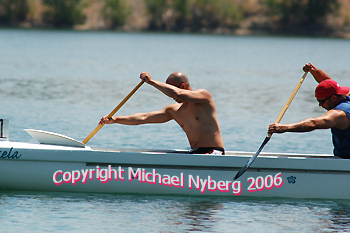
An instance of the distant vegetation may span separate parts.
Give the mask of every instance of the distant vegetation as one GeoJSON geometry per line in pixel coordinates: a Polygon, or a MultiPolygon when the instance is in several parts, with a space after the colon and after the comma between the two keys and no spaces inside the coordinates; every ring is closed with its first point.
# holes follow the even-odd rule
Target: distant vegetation
{"type": "MultiPolygon", "coordinates": [[[[81,0],[42,0],[42,4],[46,7],[42,14],[42,18],[46,25],[50,27],[59,28],[70,28],[77,24],[83,23],[86,18],[82,11],[83,9],[82,5],[81,0]]],[[[22,0],[16,0],[19,1],[24,1],[22,0]]]]}
{"type": "Polygon", "coordinates": [[[338,0],[309,0],[305,1],[297,0],[265,0],[265,4],[267,5],[268,9],[269,16],[272,17],[277,16],[277,23],[275,26],[281,31],[294,33],[300,31],[304,32],[306,30],[315,30],[319,31],[330,29],[327,23],[327,16],[331,15],[337,12],[340,6],[338,0]]]}
{"type": "Polygon", "coordinates": [[[28,5],[26,0],[17,0],[13,1],[9,0],[0,0],[0,25],[3,26],[15,26],[26,20],[27,15],[29,11],[28,5]]]}
{"type": "Polygon", "coordinates": [[[126,1],[120,0],[104,0],[104,6],[102,12],[103,17],[106,23],[106,27],[110,29],[115,28],[117,28],[123,26],[126,22],[128,17],[131,13],[131,9],[127,6],[126,1]]]}
{"type": "Polygon", "coordinates": [[[350,33],[350,0],[0,0],[0,26],[13,27],[60,28],[75,28],[94,29],[146,30],[186,32],[203,32],[234,33],[240,31],[291,34],[329,34],[335,31],[341,31],[350,33]]]}
{"type": "Polygon", "coordinates": [[[241,6],[230,0],[162,0],[145,0],[147,11],[150,16],[150,22],[148,28],[152,30],[181,31],[199,31],[203,29],[209,30],[214,30],[218,28],[234,29],[238,27],[240,23],[245,16],[245,13],[241,6]]]}

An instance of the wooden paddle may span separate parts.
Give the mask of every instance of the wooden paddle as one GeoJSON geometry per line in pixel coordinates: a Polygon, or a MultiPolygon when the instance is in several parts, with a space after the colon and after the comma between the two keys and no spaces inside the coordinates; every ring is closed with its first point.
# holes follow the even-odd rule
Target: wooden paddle
{"type": "MultiPolygon", "coordinates": [[[[124,98],[115,108],[107,117],[109,118],[113,116],[127,101],[141,86],[144,82],[145,81],[142,81],[124,98]]],[[[85,144],[101,129],[104,125],[103,123],[102,125],[98,125],[82,142],[85,144]]]]}
{"type": "MultiPolygon", "coordinates": [[[[254,156],[249,159],[245,166],[244,165],[236,175],[233,180],[235,180],[237,179],[244,174],[251,165],[256,158],[260,153],[264,147],[268,142],[270,139],[272,135],[273,134],[268,134],[258,150],[254,155],[254,156]]],[[[305,78],[308,72],[305,72],[304,74],[295,88],[293,92],[289,98],[287,102],[279,115],[275,123],[279,123],[289,106],[299,89],[305,78]]]]}

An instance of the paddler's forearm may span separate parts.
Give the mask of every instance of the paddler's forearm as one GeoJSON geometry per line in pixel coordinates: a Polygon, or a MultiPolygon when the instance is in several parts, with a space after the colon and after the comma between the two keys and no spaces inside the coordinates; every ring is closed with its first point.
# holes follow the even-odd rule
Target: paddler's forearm
{"type": "Polygon", "coordinates": [[[175,98],[174,99],[178,96],[177,89],[176,87],[171,85],[160,82],[158,81],[152,80],[147,84],[149,84],[154,87],[158,89],[159,91],[163,92],[163,93],[171,98],[175,98]]]}
{"type": "Polygon", "coordinates": [[[111,119],[113,122],[114,123],[126,125],[139,125],[144,123],[145,115],[144,113],[137,113],[132,115],[124,116],[112,117],[112,119],[111,119]]]}
{"type": "Polygon", "coordinates": [[[312,131],[316,129],[323,128],[320,121],[314,118],[310,118],[296,123],[286,124],[280,124],[276,123],[269,126],[268,134],[278,133],[293,132],[308,132],[312,131]]]}
{"type": "Polygon", "coordinates": [[[314,130],[318,128],[318,122],[311,118],[310,118],[299,122],[290,124],[286,124],[286,127],[287,131],[285,132],[309,132],[314,130]]]}
{"type": "Polygon", "coordinates": [[[315,80],[319,83],[324,80],[329,79],[331,79],[331,77],[326,73],[324,71],[317,68],[313,68],[315,69],[311,69],[310,72],[313,76],[315,80]]]}

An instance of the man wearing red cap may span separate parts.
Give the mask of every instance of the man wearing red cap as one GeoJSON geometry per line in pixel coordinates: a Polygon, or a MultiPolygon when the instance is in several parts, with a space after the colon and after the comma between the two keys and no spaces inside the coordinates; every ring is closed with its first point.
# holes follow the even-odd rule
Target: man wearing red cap
{"type": "Polygon", "coordinates": [[[315,96],[320,106],[326,109],[328,111],[322,116],[313,118],[309,118],[296,123],[286,124],[270,124],[268,131],[269,134],[275,133],[294,132],[308,132],[317,129],[329,129],[330,127],[333,137],[334,150],[333,152],[335,156],[350,159],[350,106],[349,87],[341,87],[324,72],[322,70],[318,69],[310,63],[304,66],[303,69],[305,72],[309,71],[319,83],[315,90],[315,96]]]}

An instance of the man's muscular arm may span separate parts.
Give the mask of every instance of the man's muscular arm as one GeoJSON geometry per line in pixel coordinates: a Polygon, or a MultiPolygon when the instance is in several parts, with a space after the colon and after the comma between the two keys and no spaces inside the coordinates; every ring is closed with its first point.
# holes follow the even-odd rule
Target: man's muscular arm
{"type": "Polygon", "coordinates": [[[182,89],[169,84],[153,80],[151,77],[148,72],[142,72],[140,76],[141,79],[150,85],[156,88],[171,98],[172,98],[178,102],[189,102],[200,103],[209,102],[212,97],[211,96],[209,92],[203,89],[196,90],[192,90],[182,89]]]}
{"type": "Polygon", "coordinates": [[[296,123],[288,124],[279,124],[275,123],[270,125],[268,130],[268,134],[278,133],[291,132],[308,132],[312,131],[316,129],[328,129],[334,127],[341,129],[346,129],[349,125],[350,121],[344,111],[338,110],[330,110],[322,116],[313,118],[309,118],[296,123]]]}
{"type": "Polygon", "coordinates": [[[313,65],[310,62],[303,67],[304,72],[310,72],[313,76],[315,80],[319,83],[324,80],[329,79],[331,79],[331,77],[323,71],[317,68],[313,65]]]}
{"type": "Polygon", "coordinates": [[[107,116],[101,118],[99,124],[113,124],[115,123],[127,125],[136,125],[152,123],[163,123],[172,120],[173,118],[170,112],[170,107],[168,106],[163,109],[158,111],[157,111],[146,113],[138,113],[130,115],[124,116],[119,116],[115,117],[107,118],[107,116]]]}

